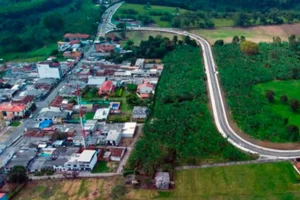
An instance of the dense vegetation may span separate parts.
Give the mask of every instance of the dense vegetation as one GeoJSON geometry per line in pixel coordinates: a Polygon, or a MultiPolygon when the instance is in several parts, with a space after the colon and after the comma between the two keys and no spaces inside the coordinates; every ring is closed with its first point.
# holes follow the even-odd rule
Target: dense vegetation
{"type": "Polygon", "coordinates": [[[39,0],[33,0],[29,1],[12,1],[17,3],[11,3],[1,8],[0,15],[0,59],[3,53],[18,52],[27,52],[33,49],[40,48],[46,45],[55,43],[62,38],[63,34],[67,32],[79,32],[91,34],[95,34],[97,30],[97,23],[100,19],[102,7],[96,7],[91,0],[55,0],[51,1],[39,0]]]}
{"type": "MultiPolygon", "coordinates": [[[[300,67],[299,58],[296,54],[300,44],[292,36],[289,43],[281,43],[280,38],[274,38],[274,43],[260,43],[258,53],[254,55],[247,55],[241,52],[239,44],[215,45],[213,49],[220,73],[221,81],[228,103],[234,119],[242,130],[255,138],[277,142],[295,141],[299,140],[299,132],[295,131],[295,127],[291,129],[289,122],[277,113],[273,112],[269,104],[273,102],[275,98],[279,99],[281,97],[270,91],[264,91],[264,95],[257,92],[252,88],[257,84],[274,80],[288,80],[300,78],[300,67]]],[[[283,103],[286,99],[282,97],[283,103]]]]}
{"type": "Polygon", "coordinates": [[[176,50],[168,54],[164,59],[165,66],[156,91],[154,109],[151,118],[144,124],[144,134],[141,139],[137,142],[136,147],[129,160],[129,166],[132,168],[137,168],[149,174],[153,173],[155,169],[160,168],[168,170],[174,165],[182,164],[186,163],[191,164],[196,164],[208,158],[216,157],[220,160],[232,160],[247,159],[246,155],[240,152],[233,147],[225,140],[221,136],[216,130],[208,109],[208,105],[207,94],[205,84],[205,76],[201,62],[202,62],[199,49],[188,45],[178,46],[176,50]]]}

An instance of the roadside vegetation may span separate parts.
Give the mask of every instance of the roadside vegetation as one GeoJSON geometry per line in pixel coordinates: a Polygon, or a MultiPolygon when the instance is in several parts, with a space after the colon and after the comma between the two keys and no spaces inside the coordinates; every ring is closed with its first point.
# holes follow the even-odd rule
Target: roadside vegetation
{"type": "Polygon", "coordinates": [[[47,58],[53,51],[57,49],[57,41],[61,39],[64,34],[68,32],[79,32],[94,35],[97,30],[97,24],[103,11],[103,8],[93,4],[91,0],[76,0],[72,1],[68,0],[58,1],[56,0],[51,2],[42,0],[34,0],[29,3],[26,1],[11,2],[5,6],[1,7],[0,16],[0,57],[6,61],[9,60],[24,60],[29,62],[47,58]],[[7,13],[4,16],[3,12],[7,13]]]}
{"type": "Polygon", "coordinates": [[[257,44],[253,43],[245,50],[256,51],[251,53],[243,52],[243,45],[250,42],[244,42],[245,38],[241,38],[235,37],[232,44],[220,45],[215,45],[213,49],[220,74],[223,89],[234,120],[244,132],[257,139],[266,140],[274,142],[279,142],[300,141],[298,124],[294,117],[299,115],[298,108],[294,109],[290,104],[295,104],[291,101],[300,99],[292,94],[295,88],[288,81],[283,90],[277,91],[276,82],[265,87],[259,85],[262,83],[278,80],[286,81],[300,79],[300,67],[298,53],[299,45],[294,36],[290,36],[289,43],[282,43],[280,38],[276,37],[273,43],[263,43],[257,44]],[[286,95],[288,99],[282,99],[282,103],[278,104],[282,95],[286,95]]]}
{"type": "Polygon", "coordinates": [[[164,59],[165,66],[156,91],[154,108],[151,117],[144,125],[144,134],[137,143],[135,149],[130,157],[128,167],[134,169],[138,169],[148,174],[153,174],[157,168],[161,168],[170,172],[175,165],[192,164],[198,164],[202,162],[207,162],[243,160],[250,158],[233,147],[225,140],[221,136],[215,128],[208,107],[207,93],[205,83],[205,75],[203,69],[201,55],[198,48],[187,45],[181,46],[179,45],[176,50],[168,54],[164,59]]]}

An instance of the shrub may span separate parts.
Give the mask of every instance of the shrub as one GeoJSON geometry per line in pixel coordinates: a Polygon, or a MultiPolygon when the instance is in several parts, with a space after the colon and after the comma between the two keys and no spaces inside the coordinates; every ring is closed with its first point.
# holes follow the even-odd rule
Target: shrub
{"type": "Polygon", "coordinates": [[[241,43],[240,48],[243,53],[247,55],[254,55],[258,53],[259,49],[258,45],[256,43],[249,41],[245,41],[241,43]]]}

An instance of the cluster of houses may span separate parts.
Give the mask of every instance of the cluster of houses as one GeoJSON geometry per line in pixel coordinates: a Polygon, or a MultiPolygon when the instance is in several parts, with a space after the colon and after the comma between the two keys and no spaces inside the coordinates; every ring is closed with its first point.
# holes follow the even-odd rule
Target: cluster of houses
{"type": "Polygon", "coordinates": [[[10,139],[10,144],[6,144],[0,139],[0,167],[7,172],[17,165],[23,166],[30,172],[34,173],[46,168],[50,168],[58,172],[71,171],[91,171],[99,160],[120,162],[125,155],[127,147],[131,145],[139,129],[138,123],[146,120],[150,112],[146,106],[134,105],[129,120],[120,122],[112,121],[110,116],[123,116],[122,101],[108,99],[118,91],[128,89],[129,85],[133,86],[130,92],[140,99],[148,99],[153,97],[158,80],[163,70],[163,64],[155,64],[143,59],[137,59],[134,65],[127,63],[117,64],[106,61],[105,57],[113,52],[124,53],[118,44],[106,41],[96,42],[91,46],[90,36],[85,34],[64,34],[64,42],[58,42],[58,49],[67,60],[59,61],[54,57],[50,57],[45,61],[34,63],[7,63],[0,68],[5,72],[0,81],[0,128],[4,130],[9,122],[26,120],[22,127],[24,132],[19,132],[17,136],[12,135],[14,128],[9,134],[16,139],[23,135],[22,140],[14,146],[10,146],[15,140],[10,139]],[[89,91],[96,90],[97,100],[87,100],[83,98],[83,91],[89,91]],[[86,44],[92,48],[87,59],[83,59],[86,44]]]}

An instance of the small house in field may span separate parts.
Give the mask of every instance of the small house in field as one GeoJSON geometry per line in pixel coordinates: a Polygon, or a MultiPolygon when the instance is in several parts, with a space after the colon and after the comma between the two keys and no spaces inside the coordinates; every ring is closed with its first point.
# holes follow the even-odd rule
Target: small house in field
{"type": "Polygon", "coordinates": [[[138,85],[137,90],[137,92],[136,90],[138,96],[142,99],[146,99],[150,97],[150,94],[153,94],[155,89],[154,85],[151,84],[147,82],[145,82],[143,83],[138,85]]]}
{"type": "Polygon", "coordinates": [[[157,189],[162,189],[166,190],[169,189],[170,181],[170,176],[168,172],[157,172],[155,175],[155,184],[157,189]]]}

